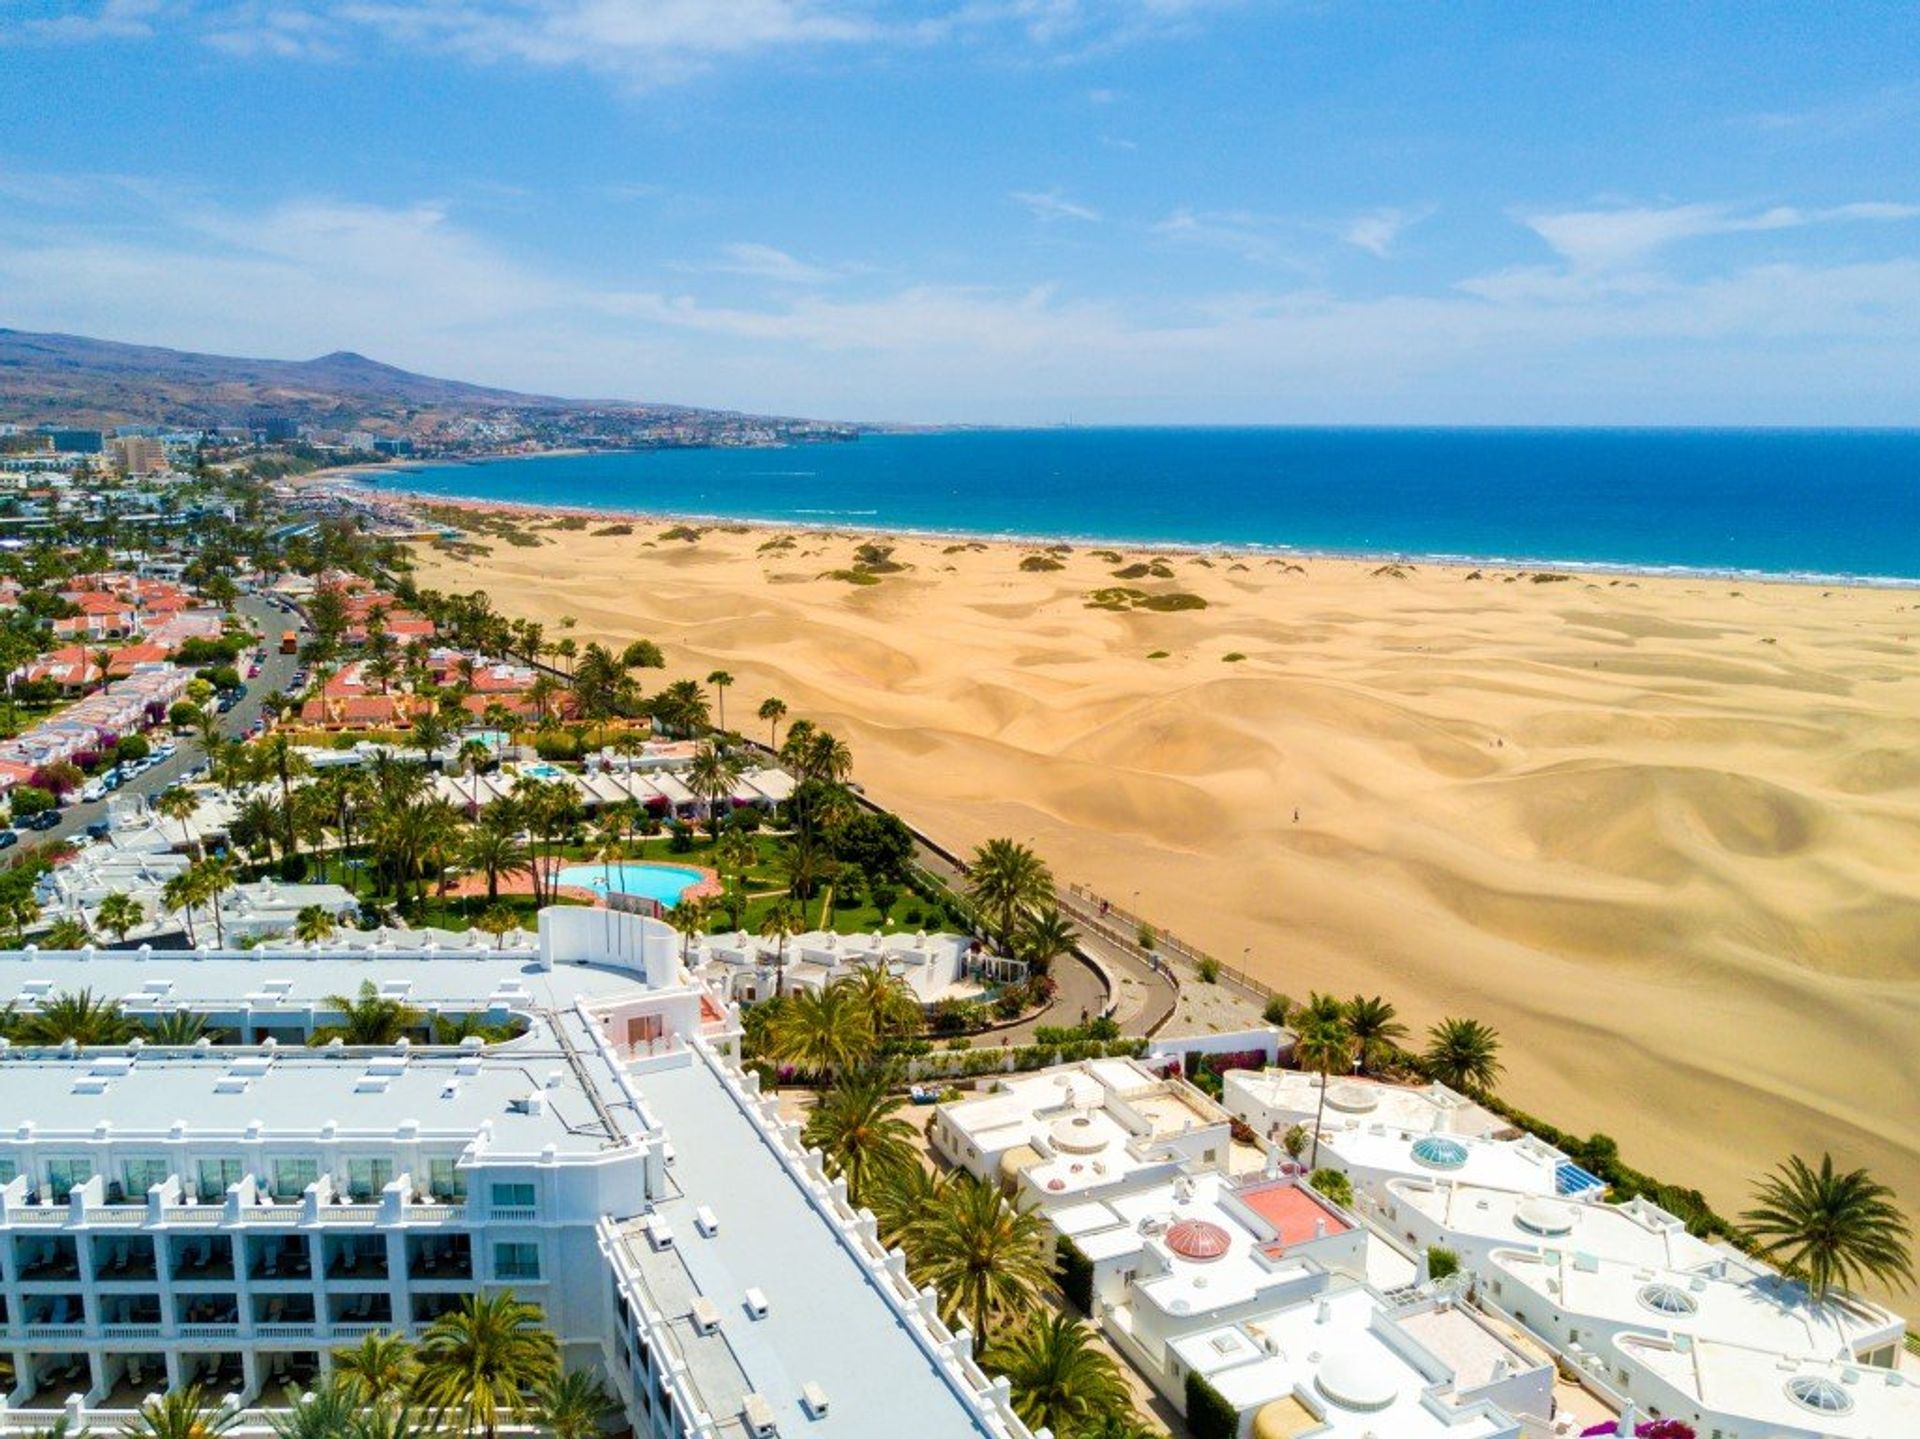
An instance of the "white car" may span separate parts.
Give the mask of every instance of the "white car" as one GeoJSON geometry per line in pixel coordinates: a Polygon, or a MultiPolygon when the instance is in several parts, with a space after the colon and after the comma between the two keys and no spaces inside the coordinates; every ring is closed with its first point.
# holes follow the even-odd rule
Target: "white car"
{"type": "Polygon", "coordinates": [[[80,792],[80,799],[84,802],[92,802],[104,798],[107,792],[105,785],[101,780],[96,778],[84,785],[80,792]]]}

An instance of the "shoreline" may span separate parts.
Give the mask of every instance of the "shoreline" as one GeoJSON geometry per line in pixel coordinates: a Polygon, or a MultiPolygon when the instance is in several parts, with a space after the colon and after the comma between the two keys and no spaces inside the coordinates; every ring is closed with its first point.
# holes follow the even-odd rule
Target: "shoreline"
{"type": "MultiPolygon", "coordinates": [[[[819,523],[814,519],[741,516],[702,511],[544,503],[447,494],[396,487],[377,487],[377,493],[401,501],[489,513],[549,518],[564,517],[620,523],[694,524],[713,528],[736,526],[752,530],[916,541],[978,543],[1029,548],[1123,549],[1216,557],[1411,565],[1458,571],[1497,568],[1522,572],[1617,578],[1728,581],[1786,587],[1899,591],[1920,588],[1920,577],[1858,575],[1817,571],[1786,571],[1654,564],[1620,561],[1304,547],[1268,542],[1121,539],[1107,536],[891,526],[855,518],[851,523],[819,523]]],[[[309,482],[342,481],[358,490],[367,488],[360,476],[391,471],[351,467],[302,476],[309,482]]],[[[553,451],[537,456],[498,456],[470,462],[480,464],[509,459],[561,457],[582,453],[553,451]]]]}

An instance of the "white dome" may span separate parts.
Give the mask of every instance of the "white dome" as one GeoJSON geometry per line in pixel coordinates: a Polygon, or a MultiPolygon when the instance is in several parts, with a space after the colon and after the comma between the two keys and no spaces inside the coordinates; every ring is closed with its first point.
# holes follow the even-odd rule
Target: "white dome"
{"type": "Polygon", "coordinates": [[[1351,1113],[1370,1112],[1377,1107],[1378,1099],[1371,1087],[1349,1083],[1333,1087],[1327,1094],[1327,1106],[1336,1110],[1351,1113]]]}
{"type": "Polygon", "coordinates": [[[1350,1410],[1371,1411],[1383,1409],[1392,1404],[1397,1395],[1397,1388],[1381,1366],[1355,1351],[1338,1351],[1328,1356],[1321,1364],[1316,1376],[1316,1385],[1323,1396],[1333,1403],[1350,1410]]]}
{"type": "Polygon", "coordinates": [[[1516,1206],[1515,1217],[1517,1226],[1537,1236],[1559,1236],[1569,1234],[1575,1226],[1575,1215],[1570,1207],[1547,1200],[1535,1198],[1524,1200],[1516,1206]]]}

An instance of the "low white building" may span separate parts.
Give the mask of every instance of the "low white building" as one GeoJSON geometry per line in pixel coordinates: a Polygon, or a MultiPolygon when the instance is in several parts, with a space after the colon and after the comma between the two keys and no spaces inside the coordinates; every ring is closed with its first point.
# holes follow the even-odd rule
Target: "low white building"
{"type": "Polygon", "coordinates": [[[1133,1059],[1107,1057],[1000,1079],[988,1093],[939,1105],[927,1129],[931,1145],[949,1161],[990,1182],[1019,1182],[1036,1201],[1049,1209],[1110,1190],[1176,1176],[1186,1165],[1224,1170],[1231,1141],[1229,1116],[1185,1081],[1163,1078],[1133,1059]]]}
{"type": "Polygon", "coordinates": [[[900,980],[923,1006],[944,1000],[980,998],[992,985],[1022,982],[1028,975],[1027,963],[992,954],[975,938],[947,933],[840,934],[832,931],[811,931],[789,937],[783,946],[775,939],[738,932],[705,937],[692,947],[689,961],[704,981],[730,1000],[749,1003],[781,993],[820,989],[864,967],[879,964],[900,980]]]}
{"type": "Polygon", "coordinates": [[[1920,1434],[1920,1380],[1911,1371],[1869,1367],[1842,1361],[1791,1360],[1765,1349],[1715,1341],[1692,1341],[1628,1332],[1615,1338],[1612,1348],[1632,1381],[1631,1392],[1639,1410],[1683,1420],[1703,1439],[1890,1439],[1920,1434]]]}

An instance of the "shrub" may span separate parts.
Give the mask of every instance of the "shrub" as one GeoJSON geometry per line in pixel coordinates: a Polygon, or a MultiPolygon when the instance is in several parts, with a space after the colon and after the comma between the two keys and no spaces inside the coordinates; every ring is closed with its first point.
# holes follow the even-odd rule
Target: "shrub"
{"type": "Polygon", "coordinates": [[[1292,1008],[1290,1002],[1285,995],[1274,995],[1267,1000],[1262,1012],[1263,1022],[1278,1027],[1285,1027],[1292,1008]]]}
{"type": "Polygon", "coordinates": [[[1353,1193],[1350,1181],[1343,1172],[1322,1167],[1313,1171],[1309,1180],[1312,1187],[1324,1196],[1345,1207],[1350,1207],[1353,1202],[1353,1193]]]}
{"type": "Polygon", "coordinates": [[[669,836],[668,847],[672,853],[690,853],[694,846],[693,829],[683,821],[676,819],[669,822],[667,826],[669,836]]]}
{"type": "Polygon", "coordinates": [[[1019,567],[1022,571],[1033,572],[1058,571],[1064,567],[1061,561],[1045,554],[1031,554],[1021,560],[1019,567]]]}
{"type": "Polygon", "coordinates": [[[1432,1280],[1441,1280],[1458,1273],[1460,1266],[1459,1256],[1454,1250],[1438,1245],[1430,1245],[1426,1252],[1429,1275],[1432,1280]]]}
{"type": "Polygon", "coordinates": [[[628,668],[664,668],[664,656],[659,646],[653,641],[646,639],[639,639],[629,644],[621,654],[621,663],[628,668]]]}
{"type": "Polygon", "coordinates": [[[1196,967],[1198,975],[1202,982],[1209,984],[1217,984],[1220,976],[1220,962],[1211,956],[1202,956],[1198,961],[1196,967]]]}
{"type": "Polygon", "coordinates": [[[142,735],[129,735],[120,739],[115,747],[115,757],[117,762],[134,762],[148,757],[151,752],[151,743],[142,735]]]}
{"type": "Polygon", "coordinates": [[[1236,663],[1244,661],[1247,657],[1243,652],[1234,651],[1226,653],[1222,658],[1224,663],[1236,663]]]}
{"type": "Polygon", "coordinates": [[[189,729],[198,725],[203,717],[200,708],[186,701],[174,702],[167,712],[168,723],[176,729],[189,729]]]}
{"type": "Polygon", "coordinates": [[[535,748],[537,755],[543,760],[551,762],[566,762],[577,761],[580,756],[580,747],[572,736],[564,733],[548,733],[536,737],[535,748]]]}
{"type": "Polygon", "coordinates": [[[12,815],[16,820],[26,818],[54,807],[56,798],[50,791],[35,785],[30,784],[16,787],[10,797],[12,815]]]}
{"type": "Polygon", "coordinates": [[[1185,1392],[1186,1419],[1194,1439],[1237,1439],[1239,1418],[1236,1410],[1201,1373],[1190,1371],[1186,1377],[1185,1392]]]}
{"type": "Polygon", "coordinates": [[[1151,925],[1142,924],[1139,928],[1136,937],[1136,944],[1140,949],[1149,951],[1154,949],[1158,942],[1158,934],[1151,925]]]}

